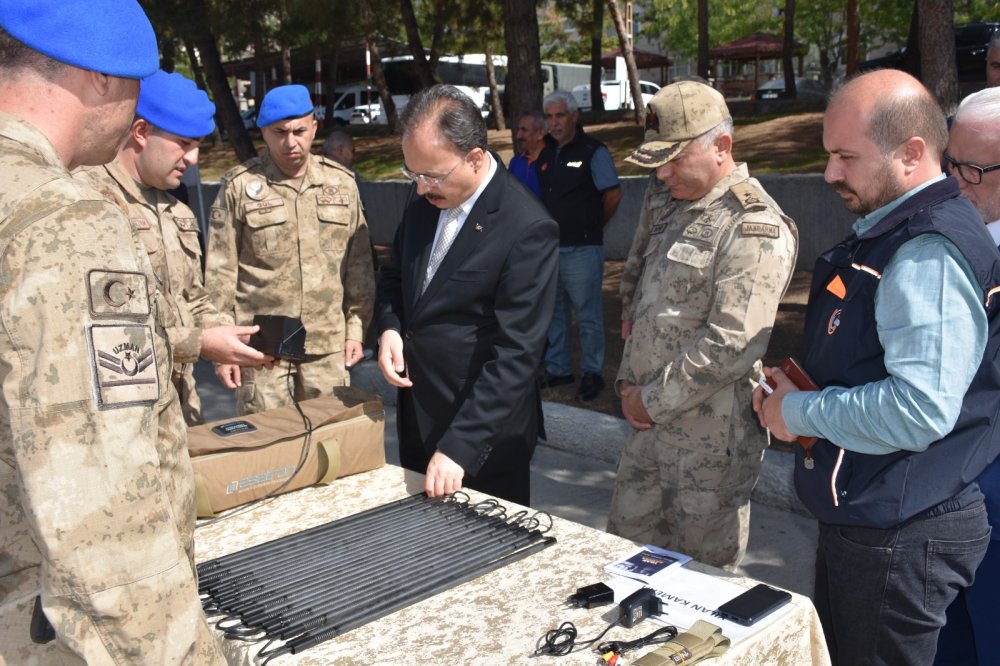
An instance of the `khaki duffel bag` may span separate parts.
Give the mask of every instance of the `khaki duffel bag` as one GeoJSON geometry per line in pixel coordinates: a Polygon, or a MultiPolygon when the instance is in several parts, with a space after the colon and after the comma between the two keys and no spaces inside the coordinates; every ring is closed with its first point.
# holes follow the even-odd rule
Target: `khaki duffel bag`
{"type": "Polygon", "coordinates": [[[385,412],[380,397],[355,388],[338,386],[331,395],[300,402],[300,406],[313,425],[308,450],[304,451],[306,428],[302,418],[294,405],[193,427],[188,429],[188,445],[196,481],[198,517],[210,517],[220,511],[244,504],[270,494],[282,493],[318,483],[328,483],[336,478],[374,469],[385,464],[384,441],[385,412]]]}

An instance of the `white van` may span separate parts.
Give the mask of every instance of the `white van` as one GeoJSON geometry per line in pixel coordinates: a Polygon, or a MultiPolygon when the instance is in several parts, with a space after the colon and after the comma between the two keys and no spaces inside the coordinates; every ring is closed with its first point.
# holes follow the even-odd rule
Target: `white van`
{"type": "MultiPolygon", "coordinates": [[[[630,87],[627,81],[613,80],[605,80],[600,83],[605,111],[632,108],[633,104],[630,92],[630,87]]],[[[578,107],[581,111],[588,111],[592,108],[590,83],[573,87],[572,93],[576,99],[578,107]]],[[[657,84],[640,80],[640,93],[643,104],[647,105],[650,100],[660,88],[657,84]]]]}
{"type": "MultiPolygon", "coordinates": [[[[334,91],[333,116],[333,125],[344,126],[350,123],[353,110],[357,107],[365,107],[368,103],[368,87],[362,83],[345,86],[338,86],[334,91]]],[[[378,100],[378,91],[372,86],[371,91],[371,102],[377,104],[378,100]]]]}

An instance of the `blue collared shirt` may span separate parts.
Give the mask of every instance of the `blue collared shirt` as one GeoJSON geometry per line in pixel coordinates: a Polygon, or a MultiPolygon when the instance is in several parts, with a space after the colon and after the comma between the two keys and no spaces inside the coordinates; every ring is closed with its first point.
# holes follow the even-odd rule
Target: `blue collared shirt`
{"type": "MultiPolygon", "coordinates": [[[[900,450],[921,451],[953,429],[965,394],[981,362],[987,339],[987,321],[983,303],[984,296],[968,262],[952,242],[940,234],[924,234],[902,244],[887,264],[875,294],[875,316],[879,338],[885,352],[884,363],[889,375],[886,379],[849,388],[828,387],[818,392],[796,392],[786,395],[782,403],[782,416],[792,434],[822,437],[847,450],[868,454],[889,454],[900,450]]],[[[854,223],[853,230],[860,237],[896,207],[935,180],[927,182],[854,223]]]]}

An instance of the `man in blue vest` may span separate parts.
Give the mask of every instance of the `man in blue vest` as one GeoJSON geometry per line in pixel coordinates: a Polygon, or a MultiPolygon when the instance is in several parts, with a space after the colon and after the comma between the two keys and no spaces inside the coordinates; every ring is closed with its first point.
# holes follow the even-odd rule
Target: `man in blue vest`
{"type": "Polygon", "coordinates": [[[615,213],[622,196],[612,156],[605,145],[585,134],[581,125],[574,95],[557,89],[542,101],[549,133],[545,146],[536,163],[542,201],[560,227],[559,277],[555,308],[547,339],[547,347],[544,358],[545,371],[539,382],[542,389],[575,382],[570,351],[570,307],[575,311],[580,338],[580,363],[582,375],[577,398],[585,403],[596,399],[605,386],[603,371],[605,345],[602,300],[603,261],[603,228],[615,213]]]}
{"type": "MultiPolygon", "coordinates": [[[[996,603],[1000,596],[1000,460],[995,460],[977,480],[985,498],[992,535],[986,556],[976,571],[974,585],[963,590],[948,608],[946,626],[941,630],[935,662],[936,666],[1000,664],[1000,644],[994,640],[993,634],[1000,625],[1000,607],[996,603]]],[[[977,92],[963,100],[952,122],[948,146],[944,158],[952,174],[957,180],[963,196],[969,200],[981,215],[994,244],[1000,245],[1000,134],[996,130],[1000,121],[1000,86],[977,92]]]]}
{"type": "Polygon", "coordinates": [[[880,70],[853,79],[833,95],[824,118],[824,147],[830,155],[824,176],[858,218],[852,235],[817,259],[805,325],[803,366],[821,390],[801,391],[777,368],[764,369],[778,386],[768,398],[757,388],[753,403],[762,424],[783,441],[801,436],[818,438],[812,445],[796,447],[795,484],[800,499],[820,521],[814,599],[835,664],[931,664],[947,608],[961,588],[969,586],[991,538],[983,498],[976,480],[1000,449],[997,413],[1000,408],[1000,365],[994,362],[1000,343],[1000,255],[973,206],[961,196],[957,182],[941,173],[940,160],[948,138],[944,116],[934,98],[917,80],[898,70],[880,70]]]}

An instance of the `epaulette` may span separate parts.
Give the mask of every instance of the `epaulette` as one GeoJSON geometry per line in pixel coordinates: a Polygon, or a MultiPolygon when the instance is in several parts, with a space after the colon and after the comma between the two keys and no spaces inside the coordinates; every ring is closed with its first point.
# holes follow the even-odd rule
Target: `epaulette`
{"type": "Polygon", "coordinates": [[[759,191],[750,181],[742,181],[732,185],[730,189],[745,210],[758,210],[768,208],[768,204],[759,191]]]}
{"type": "Polygon", "coordinates": [[[260,156],[256,156],[234,167],[228,171],[222,176],[222,180],[231,181],[240,175],[256,167],[261,166],[262,168],[262,159],[260,156]]]}
{"type": "Polygon", "coordinates": [[[337,161],[320,154],[318,157],[320,162],[326,166],[334,167],[342,171],[352,179],[354,178],[354,172],[337,161]]]}

